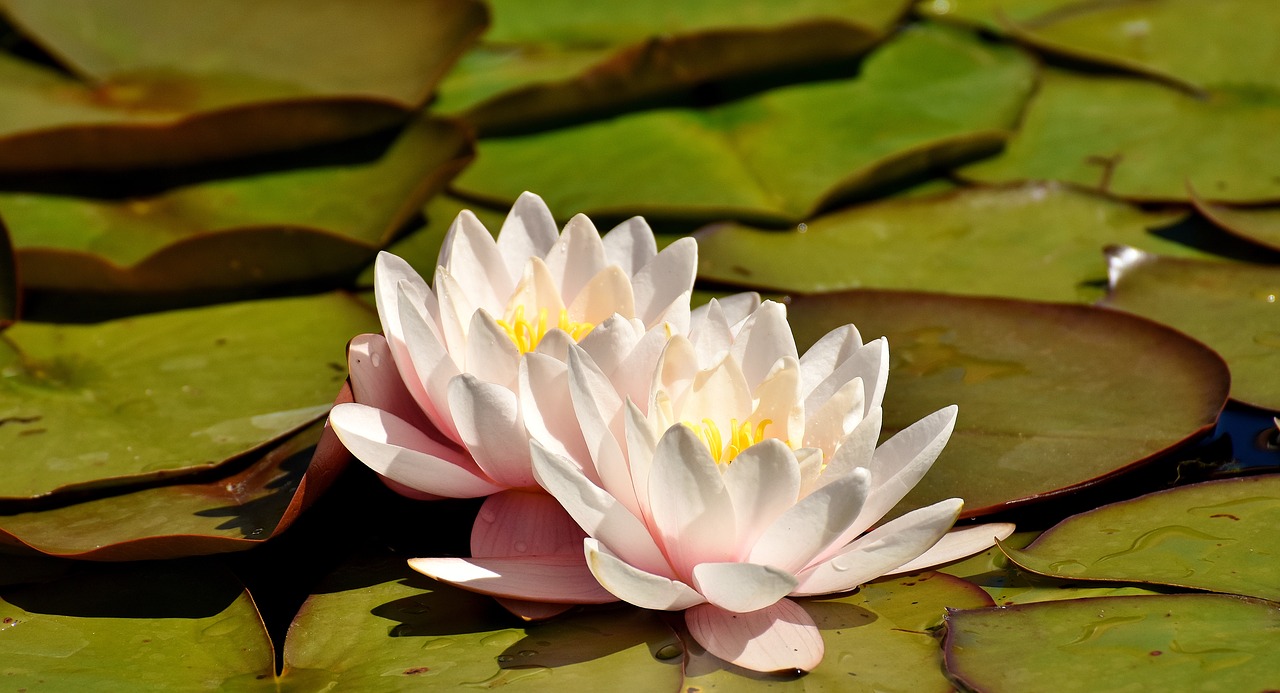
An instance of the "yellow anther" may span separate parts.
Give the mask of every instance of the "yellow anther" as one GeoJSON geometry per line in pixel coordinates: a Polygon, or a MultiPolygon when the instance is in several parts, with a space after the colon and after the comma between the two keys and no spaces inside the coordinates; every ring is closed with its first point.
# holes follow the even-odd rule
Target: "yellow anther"
{"type": "MultiPolygon", "coordinates": [[[[517,305],[508,319],[496,321],[522,354],[535,350],[548,332],[548,312],[545,308],[538,311],[537,319],[531,321],[526,318],[524,305],[517,305]]],[[[574,321],[569,317],[567,309],[561,309],[558,319],[552,329],[559,329],[565,332],[575,341],[579,341],[594,329],[594,324],[574,321]]]]}
{"type": "Polygon", "coordinates": [[[749,422],[740,423],[735,419],[730,420],[728,441],[726,441],[715,421],[705,417],[700,424],[685,422],[684,425],[690,428],[708,447],[715,462],[719,464],[728,464],[740,453],[747,448],[765,439],[765,430],[773,421],[769,419],[761,420],[753,430],[749,422]]]}

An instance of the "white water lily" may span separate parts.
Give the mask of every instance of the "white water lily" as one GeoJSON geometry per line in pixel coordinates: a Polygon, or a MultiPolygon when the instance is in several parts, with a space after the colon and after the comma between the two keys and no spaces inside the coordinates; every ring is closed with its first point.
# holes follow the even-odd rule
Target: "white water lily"
{"type": "Polygon", "coordinates": [[[486,594],[534,600],[607,601],[611,596],[650,609],[683,610],[690,633],[708,651],[735,664],[756,670],[811,669],[822,659],[823,641],[811,617],[789,597],[844,592],[882,575],[920,569],[984,550],[1014,530],[1004,523],[949,532],[961,509],[960,499],[943,500],[875,527],[929,469],[953,431],[957,408],[949,406],[921,420],[877,447],[888,362],[884,339],[864,344],[853,326],[839,327],[799,357],[782,306],[767,302],[744,316],[740,300],[727,308],[714,302],[696,317],[689,339],[674,335],[662,353],[645,409],[618,397],[588,353],[571,347],[567,365],[573,401],[593,462],[587,466],[535,441],[533,467],[537,480],[556,498],[588,535],[583,544],[590,578],[571,562],[533,566],[472,559],[427,558],[410,561],[419,572],[486,594]]]}
{"type": "Polygon", "coordinates": [[[689,300],[696,267],[696,243],[682,238],[658,253],[653,232],[639,216],[624,222],[602,237],[585,215],[574,216],[560,232],[541,198],[526,192],[516,201],[496,240],[469,210],[457,215],[443,244],[431,287],[401,258],[382,252],[376,261],[375,294],[384,336],[365,334],[353,341],[350,356],[355,403],[337,405],[329,421],[348,450],[402,493],[421,498],[488,496],[472,532],[474,556],[576,555],[579,564],[582,533],[536,483],[531,468],[531,435],[567,458],[589,458],[569,397],[566,359],[571,347],[607,370],[622,396],[643,396],[649,385],[647,378],[669,334],[689,329],[689,300]]]}

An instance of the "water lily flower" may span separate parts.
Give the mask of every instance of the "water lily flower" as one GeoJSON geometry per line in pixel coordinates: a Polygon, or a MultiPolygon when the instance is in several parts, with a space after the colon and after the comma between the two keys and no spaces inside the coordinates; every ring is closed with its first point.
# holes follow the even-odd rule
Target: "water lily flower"
{"type": "Polygon", "coordinates": [[[709,653],[754,670],[811,669],[822,659],[823,643],[816,625],[800,605],[789,598],[844,592],[882,575],[918,570],[984,550],[1013,531],[1011,524],[993,524],[949,532],[962,507],[959,498],[941,501],[875,526],[929,469],[954,429],[956,407],[946,407],[903,430],[878,447],[888,363],[885,339],[864,344],[854,326],[839,327],[798,357],[782,305],[766,302],[746,315],[715,302],[695,318],[689,338],[672,336],[659,360],[646,409],[617,397],[587,353],[571,348],[568,361],[572,400],[591,452],[590,466],[534,441],[533,474],[588,534],[582,545],[594,586],[573,564],[531,566],[473,559],[423,558],[409,562],[422,573],[477,591],[498,596],[537,600],[607,601],[610,595],[643,608],[684,611],[689,632],[709,653]]]}
{"type": "Polygon", "coordinates": [[[384,335],[362,335],[352,342],[349,354],[356,403],[337,405],[329,421],[346,447],[397,491],[421,499],[487,497],[474,527],[471,547],[474,556],[573,555],[581,563],[581,530],[537,484],[531,469],[530,436],[569,458],[588,455],[569,398],[566,357],[571,346],[608,372],[622,396],[641,396],[668,334],[687,332],[690,320],[689,300],[696,267],[696,243],[682,238],[658,253],[653,232],[639,216],[624,222],[602,237],[586,216],[574,216],[560,232],[541,198],[526,192],[516,202],[495,239],[469,210],[460,213],[447,233],[431,287],[401,258],[381,252],[375,264],[375,297],[384,335]]]}

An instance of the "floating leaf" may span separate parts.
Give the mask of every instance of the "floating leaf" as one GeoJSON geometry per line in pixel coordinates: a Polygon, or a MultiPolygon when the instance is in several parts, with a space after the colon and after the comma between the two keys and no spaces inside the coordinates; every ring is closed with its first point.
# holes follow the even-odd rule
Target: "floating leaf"
{"type": "Polygon", "coordinates": [[[1024,550],[1006,548],[1006,553],[1019,567],[1040,574],[1082,580],[1152,583],[1253,596],[1277,601],[1280,597],[1280,566],[1275,559],[1280,549],[1273,530],[1280,519],[1280,476],[1268,475],[1205,482],[1158,492],[1091,510],[1068,518],[1051,529],[1024,550]]]}
{"type": "Polygon", "coordinates": [[[1274,603],[1221,595],[1165,595],[1082,599],[953,612],[947,616],[946,670],[964,689],[988,692],[1057,691],[1064,693],[1151,690],[1272,691],[1280,677],[1280,666],[1273,654],[1280,645],[1280,609],[1274,603]]]}
{"type": "Polygon", "coordinates": [[[473,0],[371,0],[354,5],[340,0],[226,1],[179,8],[162,0],[73,0],[53,6],[38,0],[3,0],[0,7],[10,21],[85,81],[0,53],[0,173],[167,166],[281,150],[372,132],[405,119],[407,113],[423,104],[442,75],[481,30],[486,22],[484,5],[473,0]]]}
{"type": "Polygon", "coordinates": [[[578,210],[595,217],[641,215],[706,221],[728,217],[780,222],[806,217],[852,194],[988,151],[1005,139],[1033,82],[1034,66],[1026,56],[1012,48],[985,43],[964,32],[933,26],[916,26],[868,57],[859,78],[789,87],[713,108],[655,110],[570,128],[524,136],[483,140],[475,163],[454,182],[457,192],[498,205],[509,205],[524,189],[540,191],[553,209],[578,210]]]}
{"type": "Polygon", "coordinates": [[[75,488],[98,487],[178,475],[216,466],[301,428],[323,416],[345,376],[341,347],[353,334],[376,329],[376,317],[348,295],[332,295],[240,303],[123,319],[94,325],[57,325],[17,322],[0,336],[0,446],[7,472],[0,480],[0,498],[27,498],[75,488]]]}
{"type": "Polygon", "coordinates": [[[8,232],[4,224],[0,222],[0,329],[18,316],[18,298],[19,292],[13,246],[8,232]]]}
{"type": "Polygon", "coordinates": [[[802,349],[841,324],[854,323],[866,340],[887,334],[890,354],[890,385],[885,401],[885,436],[949,404],[959,404],[959,418],[952,438],[931,470],[904,500],[901,507],[919,507],[945,498],[962,497],[968,517],[1064,492],[1118,473],[1210,430],[1226,400],[1229,376],[1220,358],[1203,345],[1163,326],[1112,311],[1084,306],[888,291],[858,291],[796,298],[789,308],[790,320],[802,349]]]}
{"type": "Polygon", "coordinates": [[[587,4],[566,0],[530,4],[519,0],[495,0],[493,25],[481,44],[465,56],[441,86],[441,98],[434,106],[438,112],[462,114],[486,133],[529,128],[570,117],[613,110],[693,88],[710,81],[816,66],[859,55],[883,37],[904,12],[910,0],[813,0],[789,3],[713,0],[587,4]]]}
{"type": "Polygon", "coordinates": [[[206,566],[175,564],[139,564],[82,570],[60,579],[25,587],[6,588],[0,594],[0,675],[13,690],[118,691],[161,690],[220,690],[224,682],[270,679],[274,669],[273,650],[252,599],[229,574],[206,566]]]}
{"type": "MultiPolygon", "coordinates": [[[[324,492],[349,461],[351,456],[327,427],[318,422],[274,447],[244,471],[212,482],[163,486],[47,510],[0,516],[0,544],[30,548],[46,554],[96,560],[136,560],[207,554],[250,549],[280,534],[324,492]]],[[[352,401],[348,389],[337,401],[352,401]]]]}
{"type": "Polygon", "coordinates": [[[1069,11],[1073,5],[1092,5],[1088,0],[919,0],[914,7],[915,11],[922,16],[947,22],[980,27],[987,30],[999,32],[1007,30],[1010,22],[1026,22],[1056,10],[1065,9],[1069,11]]]}
{"type": "Polygon", "coordinates": [[[1280,267],[1239,263],[1230,265],[1148,255],[1127,249],[1113,253],[1113,289],[1104,304],[1167,324],[1205,343],[1221,354],[1231,368],[1231,398],[1259,407],[1280,410],[1280,267]]]}
{"type": "Polygon", "coordinates": [[[727,284],[787,291],[818,292],[865,287],[926,290],[1060,301],[1092,301],[1101,297],[1107,277],[1102,248],[1118,241],[1190,255],[1192,250],[1149,232],[1174,222],[1182,212],[1146,212],[1128,204],[1054,185],[1027,185],[1003,189],[964,189],[951,194],[921,199],[891,200],[859,206],[812,220],[788,232],[762,230],[731,223],[710,226],[699,236],[699,278],[727,284]]]}
{"type": "Polygon", "coordinates": [[[115,200],[32,193],[0,192],[0,213],[10,226],[23,270],[23,284],[34,288],[104,292],[150,292],[245,288],[351,274],[363,266],[418,209],[464,165],[471,151],[468,137],[459,125],[435,120],[416,120],[387,148],[362,161],[330,163],[186,185],[157,195],[115,200]]]}
{"type": "Polygon", "coordinates": [[[1147,201],[1189,200],[1189,186],[1209,200],[1228,202],[1280,201],[1280,140],[1272,136],[1280,127],[1280,91],[1246,85],[1224,86],[1198,98],[1156,83],[1126,78],[1075,75],[1060,71],[1047,71],[1018,131],[1002,154],[961,169],[960,175],[970,180],[989,183],[1051,179],[1065,181],[1127,199],[1147,201]]]}
{"type": "Polygon", "coordinates": [[[1280,207],[1237,207],[1215,204],[1193,197],[1193,202],[1201,213],[1212,222],[1227,231],[1250,242],[1261,245],[1280,253],[1280,207]]]}

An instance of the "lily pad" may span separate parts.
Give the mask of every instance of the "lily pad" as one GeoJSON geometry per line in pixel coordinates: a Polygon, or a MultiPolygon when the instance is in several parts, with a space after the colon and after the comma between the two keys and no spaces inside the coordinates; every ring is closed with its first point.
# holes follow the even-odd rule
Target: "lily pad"
{"type": "Polygon", "coordinates": [[[807,217],[855,193],[967,159],[998,146],[1007,136],[1033,83],[1035,68],[1029,58],[1014,48],[985,43],[966,32],[924,24],[907,30],[867,58],[859,78],[787,87],[713,108],[652,110],[556,131],[480,141],[477,160],[453,184],[459,194],[498,206],[510,205],[523,190],[540,190],[551,208],[581,211],[593,216],[620,217],[641,214],[659,219],[709,220],[731,218],[781,223],[807,217]]]}
{"type": "Polygon", "coordinates": [[[285,150],[372,132],[402,120],[424,103],[443,74],[483,28],[487,20],[484,5],[473,0],[373,0],[355,5],[337,0],[287,0],[269,3],[235,0],[179,8],[162,0],[73,0],[55,7],[37,0],[3,0],[0,7],[10,22],[59,60],[80,79],[5,54],[0,58],[0,173],[177,165],[285,150]]]}
{"type": "Polygon", "coordinates": [[[1227,398],[1229,377],[1224,362],[1205,346],[1161,325],[1113,311],[1084,306],[892,291],[854,291],[846,293],[798,297],[789,306],[790,321],[802,349],[839,325],[853,322],[866,339],[887,335],[890,355],[889,387],[884,406],[884,437],[949,404],[959,405],[959,418],[952,438],[933,467],[899,507],[912,508],[955,496],[967,501],[963,516],[975,516],[1067,492],[1116,474],[1211,430],[1227,398]]]}
{"type": "Polygon", "coordinates": [[[1159,584],[1280,600],[1280,567],[1275,559],[1280,549],[1273,530],[1280,519],[1280,474],[1205,482],[1162,491],[1077,514],[1056,525],[1023,550],[1005,548],[1006,553],[1019,567],[1039,574],[1076,579],[1159,584]]]}
{"type": "Polygon", "coordinates": [[[355,333],[377,329],[376,315],[344,293],[321,296],[240,303],[136,317],[91,325],[58,325],[17,322],[0,335],[0,447],[5,451],[6,473],[0,480],[0,499],[24,499],[72,489],[100,488],[176,476],[214,467],[306,426],[325,415],[345,375],[341,346],[355,333]]]}
{"type": "Polygon", "coordinates": [[[1040,184],[997,189],[964,189],[948,195],[919,199],[891,200],[859,206],[817,218],[783,233],[730,223],[708,227],[699,236],[699,278],[720,283],[785,291],[817,292],[866,287],[925,290],[1046,300],[1093,302],[1103,295],[1107,276],[1103,247],[1118,242],[1189,255],[1202,254],[1150,232],[1171,224],[1186,213],[1179,211],[1155,212],[1052,184],[1040,184]]]}
{"type": "Polygon", "coordinates": [[[1026,22],[1058,10],[1071,10],[1076,5],[1087,6],[1095,4],[1092,0],[919,0],[914,7],[915,12],[925,17],[951,23],[977,27],[999,33],[1008,29],[1010,22],[1026,22]]]}
{"type": "MultiPolygon", "coordinates": [[[[163,486],[47,510],[0,516],[0,544],[28,548],[46,554],[83,559],[120,561],[175,557],[247,550],[279,535],[322,494],[351,459],[334,434],[323,423],[316,423],[274,447],[242,472],[212,482],[163,486]]],[[[351,401],[349,388],[337,401],[351,401]]]]}
{"type": "Polygon", "coordinates": [[[486,134],[516,129],[528,129],[570,117],[613,110],[693,88],[710,81],[798,69],[855,57],[879,41],[906,10],[910,0],[811,0],[789,3],[712,0],[586,4],[565,0],[531,4],[517,0],[492,1],[493,25],[481,44],[464,56],[442,85],[435,111],[462,115],[486,134]]]}
{"type": "Polygon", "coordinates": [[[1239,263],[1229,265],[1148,255],[1127,249],[1113,252],[1112,289],[1104,304],[1167,324],[1205,343],[1222,355],[1232,370],[1231,398],[1266,409],[1280,410],[1280,267],[1239,263]]]}
{"type": "Polygon", "coordinates": [[[0,675],[13,690],[87,690],[122,693],[143,690],[219,690],[227,681],[270,679],[275,668],[272,647],[250,595],[228,573],[205,566],[174,564],[135,564],[81,570],[52,582],[0,589],[0,675]]]}
{"type": "Polygon", "coordinates": [[[1236,236],[1274,251],[1280,252],[1280,206],[1243,207],[1214,204],[1193,196],[1193,202],[1201,213],[1213,223],[1236,236]]]}
{"type": "Polygon", "coordinates": [[[103,292],[147,292],[237,289],[352,274],[367,263],[404,223],[468,161],[471,149],[468,136],[458,124],[422,118],[413,122],[395,141],[361,161],[322,164],[192,184],[154,195],[109,199],[21,192],[0,192],[0,213],[9,225],[23,271],[23,284],[33,288],[103,292]]]}
{"type": "Polygon", "coordinates": [[[19,292],[13,246],[7,230],[3,223],[0,223],[0,328],[2,328],[18,316],[18,300],[19,292]]]}
{"type": "Polygon", "coordinates": [[[1222,86],[1198,98],[1157,83],[1128,78],[1077,75],[1060,71],[1046,71],[1018,132],[1000,155],[962,168],[958,173],[968,180],[991,183],[1031,180],[1061,180],[1122,198],[1143,201],[1188,201],[1190,187],[1207,199],[1220,202],[1263,202],[1280,200],[1280,141],[1272,135],[1280,128],[1280,91],[1249,85],[1222,86]]]}
{"type": "Polygon", "coordinates": [[[1082,599],[953,612],[947,617],[946,668],[963,689],[995,693],[1006,691],[1116,692],[1143,690],[1249,691],[1273,690],[1280,679],[1280,666],[1273,654],[1280,645],[1280,607],[1271,602],[1221,595],[1171,595],[1082,599]]]}

